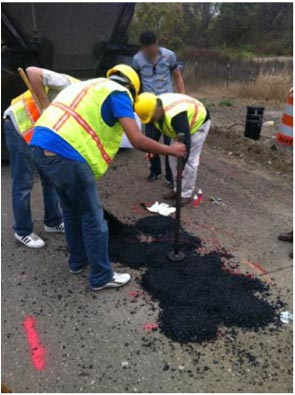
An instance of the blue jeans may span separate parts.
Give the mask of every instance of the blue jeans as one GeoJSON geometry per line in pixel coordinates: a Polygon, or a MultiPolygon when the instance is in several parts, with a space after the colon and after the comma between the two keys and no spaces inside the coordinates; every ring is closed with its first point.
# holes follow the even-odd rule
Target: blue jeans
{"type": "Polygon", "coordinates": [[[48,156],[44,156],[44,150],[38,147],[31,147],[36,165],[51,181],[55,186],[61,201],[64,217],[66,239],[70,254],[69,263],[71,269],[76,271],[84,267],[89,263],[90,267],[89,281],[91,286],[102,286],[112,279],[113,273],[108,254],[108,230],[95,179],[93,174],[88,164],[77,161],[66,159],[58,155],[48,156]]]}
{"type": "MultiPolygon", "coordinates": [[[[152,124],[154,123],[148,123],[145,127],[145,132],[146,136],[158,142],[160,140],[162,133],[152,124]]],[[[150,170],[151,174],[156,175],[158,175],[162,173],[161,166],[161,161],[159,156],[158,155],[154,155],[152,159],[150,159],[150,163],[151,165],[150,170]]],[[[171,169],[169,163],[168,156],[166,156],[165,159],[165,166],[166,178],[169,182],[173,183],[173,177],[171,169]]],[[[171,138],[163,134],[164,144],[169,145],[170,145],[171,138]]]]}
{"type": "MultiPolygon", "coordinates": [[[[33,187],[35,168],[31,150],[20,134],[19,134],[10,120],[6,119],[4,122],[4,130],[6,143],[9,153],[12,181],[12,203],[14,219],[14,229],[17,234],[21,236],[27,236],[33,232],[33,226],[31,214],[30,195],[33,187]]],[[[53,185],[46,176],[40,173],[43,192],[44,208],[44,221],[45,225],[52,227],[58,226],[62,221],[62,215],[59,206],[59,200],[55,189],[53,185]]]]}

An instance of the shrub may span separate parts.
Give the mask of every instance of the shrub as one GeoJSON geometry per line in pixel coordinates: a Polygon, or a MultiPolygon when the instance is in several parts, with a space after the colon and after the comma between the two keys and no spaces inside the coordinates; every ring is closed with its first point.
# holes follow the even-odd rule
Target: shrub
{"type": "Polygon", "coordinates": [[[242,84],[237,88],[237,92],[240,97],[258,99],[273,100],[279,102],[285,101],[287,96],[288,92],[292,85],[292,83],[290,75],[284,72],[277,74],[266,74],[260,73],[254,81],[254,82],[247,84],[242,84]]]}

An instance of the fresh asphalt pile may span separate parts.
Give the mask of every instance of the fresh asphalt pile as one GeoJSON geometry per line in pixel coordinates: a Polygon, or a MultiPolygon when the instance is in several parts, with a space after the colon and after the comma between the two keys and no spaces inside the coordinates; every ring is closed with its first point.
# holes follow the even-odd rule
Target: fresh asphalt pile
{"type": "Polygon", "coordinates": [[[172,262],[167,259],[167,253],[172,249],[174,219],[155,215],[141,219],[134,225],[124,224],[106,211],[105,216],[109,226],[110,236],[110,255],[112,260],[135,269],[145,268],[141,283],[144,289],[160,303],[159,329],[169,338],[182,343],[195,342],[200,343],[204,341],[214,340],[218,334],[218,329],[222,327],[232,328],[240,328],[244,330],[261,330],[271,324],[279,325],[278,312],[281,303],[279,299],[274,302],[269,301],[270,291],[269,286],[258,279],[224,270],[224,264],[223,259],[227,253],[217,251],[201,256],[194,251],[202,245],[200,239],[182,230],[180,239],[182,248],[187,257],[181,262],[172,262]],[[141,241],[149,237],[149,241],[141,241]]]}

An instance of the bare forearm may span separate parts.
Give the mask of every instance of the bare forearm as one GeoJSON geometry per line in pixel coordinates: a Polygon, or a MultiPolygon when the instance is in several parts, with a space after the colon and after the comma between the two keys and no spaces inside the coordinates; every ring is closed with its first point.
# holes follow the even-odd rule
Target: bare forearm
{"type": "Polygon", "coordinates": [[[161,144],[143,135],[140,135],[140,137],[138,140],[136,148],[143,151],[156,154],[159,155],[167,155],[171,154],[169,146],[161,144]]]}
{"type": "Polygon", "coordinates": [[[185,87],[183,77],[181,72],[179,68],[178,68],[173,71],[173,74],[176,86],[178,93],[185,93],[185,87]]]}
{"type": "Polygon", "coordinates": [[[38,98],[43,110],[49,106],[50,102],[47,96],[43,82],[43,76],[42,69],[34,67],[30,67],[26,69],[27,75],[31,83],[33,89],[35,93],[38,98]]]}
{"type": "Polygon", "coordinates": [[[177,78],[176,81],[176,86],[178,93],[183,93],[184,95],[185,91],[185,87],[184,82],[182,76],[181,76],[177,78]]]}
{"type": "Polygon", "coordinates": [[[126,117],[127,118],[120,118],[119,121],[122,127],[134,148],[147,152],[156,154],[161,155],[172,155],[178,157],[185,157],[186,149],[184,145],[179,143],[175,143],[169,146],[161,144],[143,135],[140,131],[134,119],[126,117]]]}

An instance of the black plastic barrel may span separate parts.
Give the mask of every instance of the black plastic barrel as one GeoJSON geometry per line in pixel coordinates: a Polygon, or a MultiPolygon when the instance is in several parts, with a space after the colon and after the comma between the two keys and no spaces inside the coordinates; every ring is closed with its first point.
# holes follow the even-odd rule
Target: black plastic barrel
{"type": "Polygon", "coordinates": [[[259,140],[260,139],[260,135],[263,122],[264,107],[248,106],[247,107],[247,112],[245,130],[245,137],[255,140],[259,140]]]}

